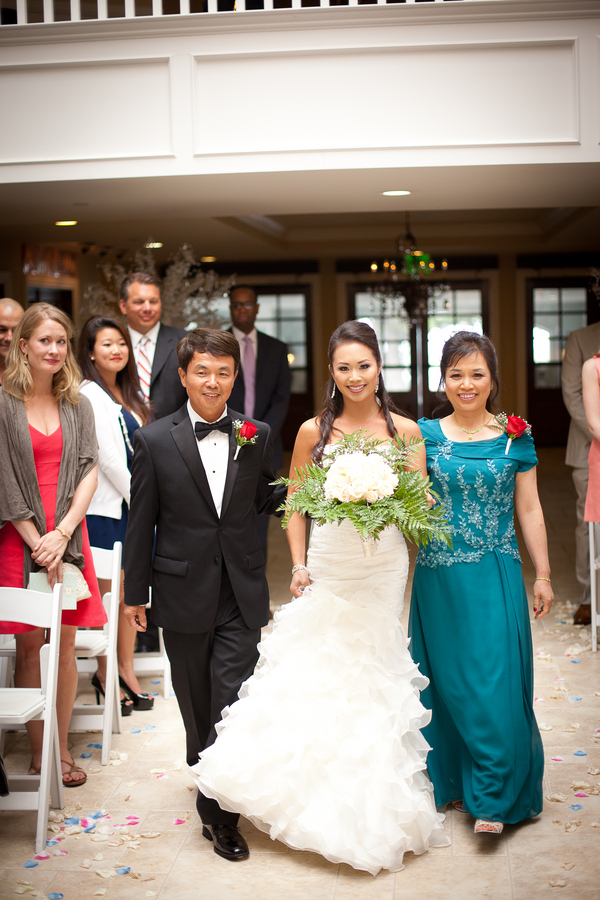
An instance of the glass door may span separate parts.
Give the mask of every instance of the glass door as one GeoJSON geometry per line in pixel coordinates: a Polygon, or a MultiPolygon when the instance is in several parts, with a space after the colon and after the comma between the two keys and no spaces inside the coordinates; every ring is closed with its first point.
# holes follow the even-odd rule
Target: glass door
{"type": "Polygon", "coordinates": [[[600,314],[597,303],[589,287],[588,278],[531,279],[527,281],[528,348],[528,418],[535,426],[536,443],[543,446],[560,446],[566,444],[570,418],[562,399],[561,382],[561,365],[570,332],[599,320],[600,314]]]}
{"type": "Polygon", "coordinates": [[[462,330],[484,333],[488,327],[488,287],[485,281],[455,282],[435,297],[430,299],[426,325],[420,330],[411,322],[401,306],[384,304],[358,284],[351,286],[349,297],[349,317],[364,321],[373,327],[379,339],[383,360],[383,373],[386,386],[398,407],[414,416],[418,414],[417,361],[421,357],[421,383],[423,387],[423,414],[430,417],[441,401],[437,394],[440,377],[439,363],[444,342],[453,334],[462,330]],[[421,340],[421,354],[417,353],[417,340],[421,340]]]}

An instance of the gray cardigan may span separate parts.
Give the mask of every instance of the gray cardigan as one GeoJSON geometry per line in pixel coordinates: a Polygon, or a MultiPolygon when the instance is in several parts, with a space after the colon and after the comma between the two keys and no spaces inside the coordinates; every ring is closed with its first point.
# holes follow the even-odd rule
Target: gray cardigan
{"type": "MultiPolygon", "coordinates": [[[[24,402],[6,393],[0,388],[0,529],[9,521],[32,519],[41,536],[46,533],[46,521],[39,488],[28,421],[24,402]]],[[[80,394],[77,406],[65,401],[59,402],[59,412],[62,429],[63,447],[57,490],[56,522],[60,522],[69,510],[77,487],[96,464],[98,457],[94,415],[88,399],[80,394]]],[[[82,569],[84,564],[82,549],[82,530],[80,524],[74,531],[62,558],[82,569]]],[[[30,572],[37,568],[26,545],[24,555],[24,587],[27,587],[30,572]]]]}

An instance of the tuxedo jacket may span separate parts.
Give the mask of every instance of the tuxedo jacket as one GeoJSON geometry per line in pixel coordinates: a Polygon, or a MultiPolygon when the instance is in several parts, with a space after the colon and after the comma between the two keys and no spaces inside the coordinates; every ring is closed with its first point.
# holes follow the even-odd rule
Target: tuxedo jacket
{"type": "MultiPolygon", "coordinates": [[[[274,476],[271,465],[272,446],[269,425],[252,419],[258,430],[255,443],[242,446],[235,461],[236,442],[234,433],[229,437],[229,459],[220,518],[216,510],[190,418],[185,405],[178,411],[135,431],[130,510],[124,551],[125,601],[128,605],[145,605],[148,601],[148,588],[152,587],[151,620],[160,627],[183,633],[200,633],[210,630],[216,616],[223,564],[226,568],[240,611],[248,628],[260,628],[269,621],[269,595],[265,572],[265,561],[256,530],[254,511],[265,514],[274,513],[285,497],[286,489],[283,485],[272,486],[274,476]]],[[[232,420],[245,418],[228,407],[232,420]]]]}
{"type": "Polygon", "coordinates": [[[176,351],[178,341],[188,333],[183,329],[165,325],[161,323],[158,334],[152,368],[150,386],[150,397],[154,418],[159,419],[173,413],[181,407],[187,400],[187,394],[181,382],[178,372],[179,366],[176,351]]]}
{"type": "MultiPolygon", "coordinates": [[[[257,330],[257,348],[254,414],[256,418],[269,424],[272,431],[274,448],[273,465],[275,471],[283,466],[283,445],[280,433],[289,405],[291,381],[291,374],[287,357],[288,349],[285,343],[257,330]]],[[[245,386],[241,365],[230,398],[231,404],[238,409],[245,409],[245,386]]]]}
{"type": "Polygon", "coordinates": [[[582,367],[584,362],[594,356],[600,348],[600,322],[570,332],[562,365],[562,390],[564,402],[571,417],[565,461],[567,465],[584,468],[588,466],[588,456],[592,438],[585,415],[582,396],[582,367]]]}

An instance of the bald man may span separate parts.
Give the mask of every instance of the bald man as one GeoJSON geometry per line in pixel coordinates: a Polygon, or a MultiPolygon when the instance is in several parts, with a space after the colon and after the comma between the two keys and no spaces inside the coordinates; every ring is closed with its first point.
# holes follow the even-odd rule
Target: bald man
{"type": "Polygon", "coordinates": [[[1,383],[6,364],[6,358],[13,334],[15,328],[24,313],[24,311],[20,304],[11,298],[0,298],[0,383],[1,383]]]}

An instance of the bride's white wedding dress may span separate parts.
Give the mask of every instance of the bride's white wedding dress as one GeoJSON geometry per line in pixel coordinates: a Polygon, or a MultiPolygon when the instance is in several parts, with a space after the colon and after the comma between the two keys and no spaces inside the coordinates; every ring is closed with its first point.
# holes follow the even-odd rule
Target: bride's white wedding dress
{"type": "Polygon", "coordinates": [[[242,814],[259,828],[296,849],[316,851],[334,863],[342,862],[375,874],[381,869],[402,870],[404,852],[422,853],[430,847],[450,844],[442,829],[443,816],[435,811],[432,786],[425,772],[428,746],[419,730],[430,721],[430,713],[419,702],[419,690],[428,684],[412,660],[400,620],[408,569],[408,555],[404,538],[395,527],[383,531],[373,558],[364,558],[360,537],[348,519],[339,525],[313,526],[307,564],[313,584],[276,614],[274,631],[260,644],[261,659],[254,674],[242,687],[239,700],[224,712],[216,743],[202,752],[200,762],[191,770],[202,793],[217,800],[222,808],[242,814]]]}

